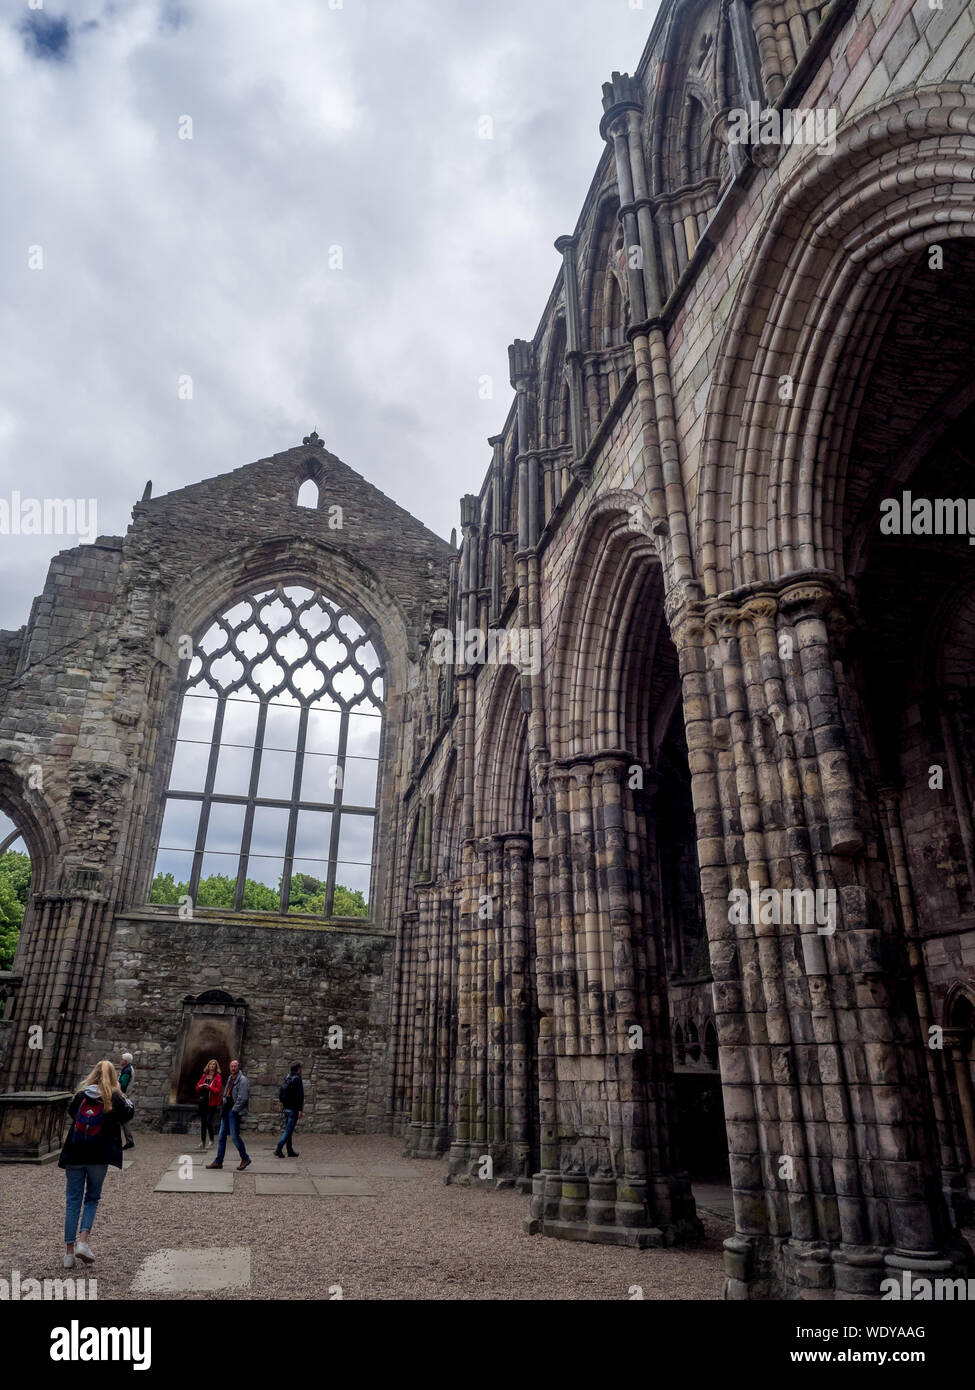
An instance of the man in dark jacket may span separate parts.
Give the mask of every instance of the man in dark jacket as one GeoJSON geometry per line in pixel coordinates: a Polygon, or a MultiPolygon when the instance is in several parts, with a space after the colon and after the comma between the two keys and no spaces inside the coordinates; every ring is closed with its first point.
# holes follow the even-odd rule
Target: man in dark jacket
{"type": "Polygon", "coordinates": [[[230,1061],[228,1077],[221,1102],[222,1115],[215,1161],[207,1165],[207,1169],[222,1169],[228,1134],[232,1140],[240,1156],[238,1171],[244,1170],[252,1164],[240,1133],[240,1124],[249,1107],[249,1081],[239,1067],[239,1060],[230,1061]]]}
{"type": "Polygon", "coordinates": [[[287,1076],[279,1091],[279,1098],[284,1108],[285,1127],[275,1149],[275,1155],[281,1159],[285,1156],[282,1150],[286,1145],[288,1157],[299,1157],[298,1152],[292,1148],[291,1138],[298,1121],[303,1116],[304,1094],[301,1076],[302,1066],[300,1062],[293,1062],[287,1076]]]}

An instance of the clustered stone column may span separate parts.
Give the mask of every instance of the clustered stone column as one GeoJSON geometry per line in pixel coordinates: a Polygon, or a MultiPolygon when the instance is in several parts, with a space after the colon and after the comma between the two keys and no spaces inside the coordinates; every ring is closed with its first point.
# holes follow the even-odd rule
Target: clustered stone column
{"type": "Polygon", "coordinates": [[[737,1231],[726,1244],[727,1296],[878,1297],[881,1277],[905,1268],[933,1275],[950,1269],[949,1238],[936,1195],[938,1182],[930,1098],[914,1000],[879,827],[867,812],[866,788],[857,784],[848,736],[857,712],[850,707],[832,617],[842,605],[828,581],[789,582],[740,600],[690,605],[673,624],[680,660],[701,874],[706,910],[737,1231]],[[786,913],[732,913],[728,895],[739,888],[751,902],[761,891],[819,890],[831,914],[814,921],[785,920],[786,913]]]}
{"type": "Polygon", "coordinates": [[[530,1179],[531,1127],[533,1120],[529,1104],[532,1057],[531,963],[530,918],[530,836],[512,832],[469,842],[465,847],[456,990],[458,1019],[455,1066],[457,1120],[449,1155],[448,1179],[455,1182],[488,1181],[495,1185],[516,1185],[526,1191],[530,1179]]]}
{"type": "Polygon", "coordinates": [[[101,873],[96,869],[80,870],[69,865],[64,869],[62,890],[34,893],[32,903],[33,922],[21,967],[25,984],[18,997],[12,1039],[7,1054],[7,1084],[23,1091],[75,1085],[79,1063],[79,1049],[91,1008],[97,997],[111,930],[113,904],[100,889],[101,873]],[[58,950],[51,950],[52,940],[59,943],[58,950]]]}

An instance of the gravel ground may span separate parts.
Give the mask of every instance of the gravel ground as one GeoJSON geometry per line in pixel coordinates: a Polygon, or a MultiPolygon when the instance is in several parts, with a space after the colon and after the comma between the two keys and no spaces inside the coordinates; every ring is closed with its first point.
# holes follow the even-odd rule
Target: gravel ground
{"type": "MultiPolygon", "coordinates": [[[[140,1262],[159,1248],[251,1247],[251,1288],[220,1293],[165,1295],[178,1298],[327,1298],[329,1285],[340,1284],[346,1299],[627,1300],[631,1285],[641,1285],[645,1299],[719,1299],[722,1286],[721,1242],[732,1230],[730,1223],[703,1211],[707,1239],[697,1247],[642,1252],[524,1235],[522,1225],[529,1199],[515,1192],[445,1186],[443,1162],[417,1161],[422,1179],[375,1179],[375,1197],[256,1196],[253,1170],[237,1175],[234,1194],[156,1193],[152,1189],[175,1155],[193,1151],[193,1137],[137,1133],[133,1166],[123,1173],[110,1168],[92,1236],[99,1299],[158,1297],[129,1291],[140,1262]]],[[[53,1165],[0,1165],[0,1274],[19,1269],[21,1279],[62,1277],[64,1173],[53,1165]]],[[[301,1162],[349,1162],[366,1176],[372,1162],[403,1162],[401,1140],[385,1136],[299,1135],[301,1162]]],[[[271,1136],[244,1133],[252,1158],[271,1154],[271,1136]]],[[[237,1155],[230,1145],[224,1166],[236,1167],[237,1155]]]]}

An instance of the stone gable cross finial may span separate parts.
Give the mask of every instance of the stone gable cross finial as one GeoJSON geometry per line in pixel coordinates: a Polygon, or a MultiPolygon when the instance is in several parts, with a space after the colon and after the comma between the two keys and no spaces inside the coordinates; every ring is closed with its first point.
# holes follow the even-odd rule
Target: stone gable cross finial
{"type": "Polygon", "coordinates": [[[313,430],[310,435],[304,437],[302,441],[303,445],[324,449],[325,445],[323,440],[319,437],[317,431],[313,430]]]}

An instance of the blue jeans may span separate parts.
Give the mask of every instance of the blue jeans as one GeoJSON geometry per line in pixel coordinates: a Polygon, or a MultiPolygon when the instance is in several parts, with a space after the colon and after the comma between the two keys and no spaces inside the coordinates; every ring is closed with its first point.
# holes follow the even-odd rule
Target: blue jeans
{"type": "Polygon", "coordinates": [[[223,1163],[226,1148],[228,1133],[236,1148],[242,1161],[247,1160],[248,1156],[246,1149],[240,1134],[240,1117],[234,1110],[222,1116],[218,1139],[218,1145],[215,1163],[219,1165],[223,1163]]]}
{"type": "Polygon", "coordinates": [[[79,1216],[81,1230],[91,1232],[103,1185],[107,1172],[107,1164],[88,1164],[84,1165],[73,1165],[65,1169],[66,1185],[65,1243],[74,1243],[79,1229],[79,1216]]]}
{"type": "Polygon", "coordinates": [[[290,1154],[292,1147],[292,1135],[298,1121],[298,1112],[294,1110],[284,1109],[285,1123],[284,1130],[276,1145],[276,1149],[279,1153],[286,1146],[290,1154]]]}

